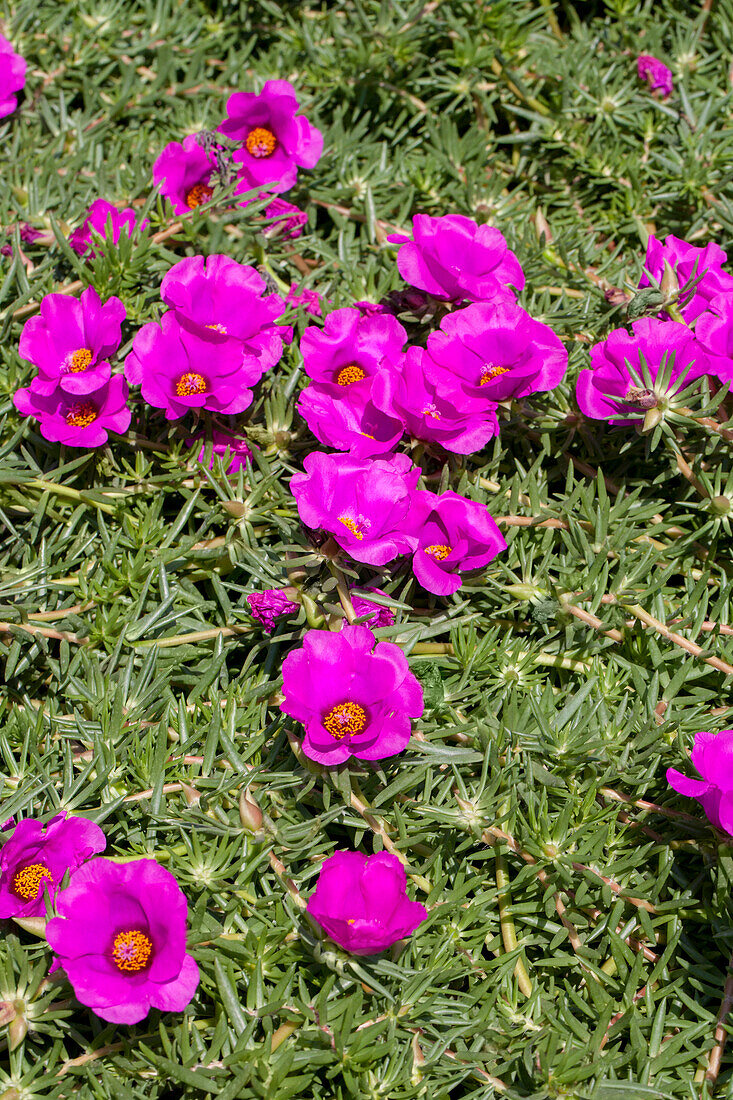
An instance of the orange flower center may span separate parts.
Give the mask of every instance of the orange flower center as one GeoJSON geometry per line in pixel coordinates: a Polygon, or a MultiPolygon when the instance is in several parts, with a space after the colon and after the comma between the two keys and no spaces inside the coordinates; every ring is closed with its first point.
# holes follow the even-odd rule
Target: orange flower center
{"type": "Polygon", "coordinates": [[[65,417],[66,425],[83,428],[87,426],[97,419],[98,415],[98,410],[95,404],[90,401],[84,401],[71,406],[65,417]]]}
{"type": "Polygon", "coordinates": [[[199,182],[187,191],[185,195],[185,203],[190,209],[194,209],[210,201],[213,194],[213,188],[203,182],[199,182]]]}
{"type": "Polygon", "coordinates": [[[27,865],[15,872],[11,882],[11,891],[17,897],[25,901],[35,899],[38,895],[41,884],[45,881],[53,883],[53,877],[48,867],[42,863],[38,862],[27,865]]]}
{"type": "Polygon", "coordinates": [[[367,714],[364,708],[353,702],[347,701],[332,708],[322,719],[324,728],[335,738],[340,740],[348,736],[352,736],[361,732],[365,729],[367,722],[367,714]]]}
{"type": "Polygon", "coordinates": [[[246,148],[249,153],[257,159],[270,157],[274,152],[277,144],[277,139],[272,131],[264,127],[256,127],[248,133],[245,143],[246,148]]]}
{"type": "Polygon", "coordinates": [[[423,548],[424,552],[438,561],[442,561],[451,553],[452,549],[449,545],[443,544],[434,544],[423,548]]]}
{"type": "Polygon", "coordinates": [[[180,376],[175,385],[175,394],[180,397],[197,395],[207,392],[207,383],[205,378],[200,374],[193,372],[187,372],[180,376]]]}
{"type": "Polygon", "coordinates": [[[363,533],[355,521],[347,516],[339,516],[339,522],[343,524],[360,542],[363,538],[363,533]]]}
{"type": "Polygon", "coordinates": [[[351,385],[360,381],[366,378],[366,373],[358,364],[351,363],[341,369],[336,377],[336,381],[338,385],[343,387],[351,385]]]}
{"type": "Polygon", "coordinates": [[[83,372],[89,367],[92,361],[93,355],[91,350],[87,348],[80,348],[71,354],[68,364],[68,370],[73,373],[83,372]]]}
{"type": "Polygon", "coordinates": [[[118,969],[124,973],[135,973],[145,968],[150,961],[153,945],[151,940],[147,934],[138,929],[132,929],[119,932],[114,939],[112,949],[113,959],[118,969]]]}
{"type": "Polygon", "coordinates": [[[509,368],[494,364],[488,364],[481,373],[480,380],[480,385],[484,385],[490,382],[496,377],[508,372],[509,368]]]}

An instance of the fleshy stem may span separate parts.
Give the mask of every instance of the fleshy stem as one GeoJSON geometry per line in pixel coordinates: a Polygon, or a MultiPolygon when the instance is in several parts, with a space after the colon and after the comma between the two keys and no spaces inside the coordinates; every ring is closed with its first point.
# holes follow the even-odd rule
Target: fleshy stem
{"type": "MultiPolygon", "coordinates": [[[[518,950],[518,944],[515,927],[511,911],[511,896],[509,892],[509,879],[504,859],[497,846],[495,851],[496,869],[496,879],[498,891],[498,904],[503,944],[506,952],[511,953],[518,950]]],[[[514,970],[518,985],[525,997],[530,997],[533,991],[532,984],[523,961],[518,957],[514,970]]]]}

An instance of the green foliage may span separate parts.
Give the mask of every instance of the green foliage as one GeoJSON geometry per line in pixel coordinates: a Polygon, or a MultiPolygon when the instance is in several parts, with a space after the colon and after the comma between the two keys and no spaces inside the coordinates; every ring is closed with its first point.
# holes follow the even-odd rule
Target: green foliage
{"type": "MultiPolygon", "coordinates": [[[[665,767],[683,767],[695,731],[730,725],[730,677],[708,659],[732,663],[730,503],[733,487],[725,394],[711,395],[646,432],[606,432],[577,415],[572,392],[589,344],[624,322],[650,231],[729,246],[733,220],[730,60],[733,3],[512,0],[278,2],[19,0],[5,30],[30,67],[23,108],[0,125],[5,153],[0,218],[14,246],[0,281],[0,641],[5,687],[0,710],[0,818],[76,810],[104,825],[113,854],[155,856],[178,876],[191,902],[190,946],[202,970],[201,988],[185,1015],[153,1013],[136,1028],[110,1026],[78,1006],[66,985],[49,979],[46,945],[8,922],[0,951],[0,1100],[70,1097],[159,1100],[215,1095],[221,1100],[480,1098],[619,1100],[702,1097],[731,949],[731,849],[665,785],[665,767]],[[277,704],[282,659],[316,617],[341,615],[334,578],[301,529],[287,481],[314,443],[293,411],[300,366],[296,340],[244,419],[260,449],[251,476],[207,472],[182,427],[136,405],[130,438],[89,454],[46,443],[9,400],[30,373],[16,351],[23,318],[44,295],[76,279],[123,298],[128,314],[123,355],[137,325],[158,315],[160,278],[183,254],[223,252],[315,289],[338,307],[400,286],[388,233],[417,213],[462,212],[501,227],[528,274],[521,304],[558,331],[571,349],[571,376],[556,392],[507,411],[495,447],[426,473],[503,515],[509,551],[445,603],[425,596],[398,570],[376,578],[396,609],[396,624],[377,633],[403,645],[426,691],[426,713],[403,757],[326,772],[296,756],[277,704]],[[309,227],[295,244],[264,238],[255,207],[196,212],[176,234],[156,243],[170,216],[151,190],[151,164],[166,141],[218,124],[227,94],[285,76],[295,83],[308,114],[326,133],[325,157],[288,197],[309,212],[309,227]],[[354,959],[324,940],[301,912],[323,859],[339,846],[379,851],[386,839],[409,860],[409,890],[429,907],[429,921],[403,946],[376,958],[354,959]],[[144,209],[152,225],[135,247],[124,241],[86,263],[64,241],[97,196],[144,209]],[[311,600],[268,637],[248,617],[246,592],[285,583],[286,566],[311,600]],[[663,104],[635,76],[639,49],[670,61],[677,91],[663,104]],[[239,808],[243,792],[261,808],[262,825],[244,827],[239,808]],[[18,221],[45,230],[50,244],[20,245],[18,221]],[[690,654],[660,624],[701,648],[690,654]]],[[[718,1092],[731,1091],[733,1057],[723,1056],[718,1092]]],[[[659,308],[655,292],[633,305],[636,315],[659,308]]]]}

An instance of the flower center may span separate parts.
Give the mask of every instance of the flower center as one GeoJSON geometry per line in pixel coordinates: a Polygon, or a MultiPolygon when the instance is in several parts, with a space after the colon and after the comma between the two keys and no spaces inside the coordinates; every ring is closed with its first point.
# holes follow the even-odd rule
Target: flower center
{"type": "Polygon", "coordinates": [[[367,521],[360,519],[355,520],[347,516],[341,516],[337,518],[360,542],[363,538],[364,530],[369,528],[370,524],[367,521]]]}
{"type": "Polygon", "coordinates": [[[247,151],[257,159],[270,157],[274,153],[277,143],[277,139],[272,131],[264,127],[256,127],[248,133],[245,143],[247,151]]]}
{"type": "Polygon", "coordinates": [[[65,419],[66,424],[70,426],[84,428],[98,418],[98,410],[95,404],[89,400],[72,405],[66,414],[65,419]]]}
{"type": "Polygon", "coordinates": [[[659,404],[657,398],[653,391],[644,388],[636,387],[630,387],[623,400],[627,403],[633,405],[642,410],[647,410],[655,407],[659,404]]]}
{"type": "Polygon", "coordinates": [[[47,881],[53,884],[53,877],[50,870],[45,864],[38,862],[26,866],[16,871],[11,882],[11,891],[17,897],[25,901],[33,899],[37,897],[42,882],[47,881]]]}
{"type": "Polygon", "coordinates": [[[185,193],[185,203],[191,210],[210,201],[213,194],[213,188],[202,182],[196,184],[185,193]]]}
{"type": "Polygon", "coordinates": [[[510,369],[496,364],[490,363],[485,366],[480,377],[480,385],[485,385],[490,382],[496,377],[508,372],[510,369]]]}
{"type": "Polygon", "coordinates": [[[332,708],[322,719],[324,728],[335,738],[339,740],[360,733],[365,729],[367,722],[367,714],[364,708],[358,704],[350,701],[346,701],[332,708]]]}
{"type": "Polygon", "coordinates": [[[92,364],[93,354],[91,350],[87,348],[80,348],[73,352],[66,361],[65,366],[66,370],[73,373],[83,372],[92,364]]]}
{"type": "Polygon", "coordinates": [[[212,323],[205,325],[206,328],[214,331],[222,335],[228,335],[227,330],[225,326],[219,323],[212,323]]]}
{"type": "Polygon", "coordinates": [[[131,929],[119,932],[115,937],[112,946],[112,955],[117,968],[124,973],[135,973],[145,968],[150,961],[153,945],[151,940],[147,934],[138,929],[131,929]]]}
{"type": "Polygon", "coordinates": [[[452,549],[448,544],[434,544],[423,548],[425,553],[431,556],[437,561],[442,561],[451,553],[452,549]]]}
{"type": "Polygon", "coordinates": [[[207,392],[207,383],[205,378],[200,374],[193,372],[188,372],[181,375],[175,384],[175,394],[180,397],[197,395],[207,392]]]}
{"type": "Polygon", "coordinates": [[[358,364],[352,363],[342,368],[338,373],[336,377],[336,381],[339,386],[345,387],[358,382],[366,378],[366,373],[358,364]]]}
{"type": "Polygon", "coordinates": [[[422,411],[422,416],[429,416],[436,419],[440,419],[440,415],[437,411],[436,407],[434,403],[429,403],[422,411]]]}

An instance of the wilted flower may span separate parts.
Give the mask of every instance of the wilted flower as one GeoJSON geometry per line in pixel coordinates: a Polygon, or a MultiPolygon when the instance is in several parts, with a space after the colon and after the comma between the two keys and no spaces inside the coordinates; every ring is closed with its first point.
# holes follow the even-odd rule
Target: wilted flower
{"type": "Polygon", "coordinates": [[[339,632],[310,630],[305,634],[302,647],[289,653],[282,665],[284,699],[280,708],[305,726],[303,752],[311,759],[328,766],[340,764],[351,756],[369,760],[385,759],[402,751],[410,739],[412,718],[421,716],[424,708],[422,686],[409,669],[407,659],[398,645],[377,641],[366,625],[344,626],[339,632]]]}
{"type": "MultiPolygon", "coordinates": [[[[513,302],[478,303],[443,317],[439,331],[430,334],[423,364],[428,377],[439,384],[458,384],[466,398],[486,404],[521,398],[533,393],[551,390],[561,382],[567,370],[567,353],[561,341],[550,327],[537,321],[513,302]]],[[[466,404],[466,412],[473,410],[471,404],[466,404]]]]}
{"type": "Polygon", "coordinates": [[[517,257],[509,249],[503,235],[498,229],[478,224],[470,218],[458,215],[435,217],[417,214],[413,219],[413,240],[401,234],[389,236],[388,241],[401,245],[397,259],[398,268],[405,281],[435,297],[456,301],[469,300],[480,301],[508,295],[507,286],[520,290],[524,287],[525,277],[517,257]]]}
{"type": "MultiPolygon", "coordinates": [[[[727,255],[721,247],[712,241],[700,249],[672,235],[668,235],[663,243],[652,235],[648,240],[644,267],[660,285],[665,275],[665,262],[675,274],[680,289],[693,278],[698,280],[692,290],[681,297],[678,304],[684,320],[689,323],[693,321],[709,308],[712,300],[720,296],[733,293],[733,277],[722,270],[722,265],[727,262],[727,255]]],[[[645,271],[639,283],[640,288],[650,287],[650,280],[645,271]]]]}
{"type": "Polygon", "coordinates": [[[94,448],[104,445],[107,441],[109,430],[122,435],[130,425],[131,413],[127,406],[128,388],[121,375],[113,375],[109,381],[90,393],[75,395],[67,393],[59,386],[50,393],[40,393],[35,389],[36,379],[32,382],[30,387],[18,389],[13,398],[14,405],[22,415],[37,418],[42,437],[52,442],[59,442],[71,447],[94,448]]]}
{"type": "Polygon", "coordinates": [[[408,520],[415,488],[420,472],[405,454],[392,455],[389,459],[363,460],[344,454],[327,454],[312,452],[304,460],[304,472],[295,473],[290,483],[301,520],[310,528],[320,528],[330,533],[338,545],[355,560],[375,565],[383,565],[403,553],[411,552],[416,544],[416,537],[409,532],[408,520]]]}
{"type": "Polygon", "coordinates": [[[297,238],[301,235],[308,220],[308,215],[296,206],[280,198],[274,198],[265,211],[265,218],[274,220],[264,229],[264,236],[269,238],[279,236],[289,239],[297,238]]]}
{"type": "Polygon", "coordinates": [[[637,71],[640,79],[646,81],[652,91],[660,91],[665,99],[672,94],[673,88],[672,72],[662,61],[648,54],[643,54],[638,57],[637,64],[637,71]]]}
{"type": "Polygon", "coordinates": [[[67,393],[77,395],[90,393],[109,381],[112,372],[108,359],[118,348],[121,338],[121,325],[127,313],[119,298],[111,297],[103,304],[94,288],[89,286],[78,299],[62,294],[49,294],[41,301],[40,314],[26,321],[19,342],[19,354],[38,368],[39,373],[32,383],[35,394],[50,395],[58,386],[67,393]]]}
{"type": "Polygon", "coordinates": [[[240,163],[240,175],[248,188],[262,187],[269,192],[285,192],[295,185],[298,168],[313,168],[319,160],[323,145],[323,135],[302,115],[297,114],[299,106],[294,87],[289,82],[282,80],[267,81],[260,94],[238,92],[230,96],[227,102],[227,116],[218,129],[232,140],[243,143],[234,153],[234,160],[240,163]]]}
{"type": "Polygon", "coordinates": [[[275,627],[277,619],[282,616],[294,613],[298,608],[298,604],[287,596],[283,590],[272,589],[247,594],[246,598],[250,608],[250,613],[254,619],[260,622],[266,633],[272,633],[275,627]]]}
{"type": "Polygon", "coordinates": [[[704,351],[688,327],[680,323],[643,317],[632,325],[632,334],[623,329],[613,330],[606,339],[591,349],[591,368],[581,371],[577,382],[576,397],[580,410],[588,417],[601,420],[607,419],[618,424],[634,424],[633,412],[640,414],[656,407],[663,411],[668,408],[675,394],[709,371],[709,366],[704,351]]]}
{"type": "Polygon", "coordinates": [[[463,584],[459,573],[483,567],[508,547],[505,539],[485,506],[449,490],[438,496],[421,490],[414,495],[413,522],[419,541],[411,563],[418,582],[427,590],[438,595],[447,595],[456,591],[463,584]]]}
{"type": "Polygon", "coordinates": [[[323,862],[315,891],[308,900],[307,911],[321,926],[332,940],[354,955],[368,955],[380,952],[399,940],[411,934],[427,917],[427,911],[421,903],[410,901],[406,892],[406,872],[400,860],[394,855],[384,852],[367,856],[353,851],[337,851],[323,862]]]}
{"type": "MultiPolygon", "coordinates": [[[[394,612],[388,607],[374,602],[362,596],[352,593],[350,597],[353,609],[358,618],[369,615],[369,622],[365,624],[372,630],[393,625],[395,618],[394,612]]],[[[368,588],[367,591],[383,596],[387,594],[377,588],[368,588]]]]}
{"type": "Polygon", "coordinates": [[[666,776],[668,783],[680,794],[698,800],[713,825],[733,835],[733,730],[722,730],[718,735],[705,731],[696,732],[691,757],[692,763],[703,779],[689,778],[675,769],[667,769],[666,776]]]}
{"type": "Polygon", "coordinates": [[[490,438],[500,432],[495,403],[475,399],[466,394],[459,378],[443,377],[439,380],[433,380],[425,365],[427,354],[421,347],[410,347],[404,357],[400,367],[381,372],[374,382],[372,398],[376,406],[391,414],[401,422],[412,437],[430,443],[437,443],[447,450],[459,454],[470,454],[481,450],[490,438]]]}
{"type": "Polygon", "coordinates": [[[125,361],[125,374],[131,385],[140,385],[143,398],[152,406],[163,409],[168,420],[176,419],[193,410],[204,409],[220,413],[232,414],[243,411],[252,401],[252,391],[248,387],[256,384],[262,372],[259,359],[243,356],[241,341],[202,328],[195,332],[184,326],[172,310],[163,315],[159,324],[152,322],[142,326],[134,337],[132,350],[125,361]]]}
{"type": "Polygon", "coordinates": [[[8,116],[17,109],[17,92],[24,88],[27,64],[24,58],[15,53],[12,44],[0,34],[0,118],[8,116]]]}
{"type": "Polygon", "coordinates": [[[87,251],[92,259],[97,255],[91,247],[96,237],[117,244],[123,232],[130,238],[135,232],[145,229],[149,224],[148,219],[142,219],[138,224],[138,215],[133,208],[118,209],[103,199],[98,199],[89,207],[84,223],[70,234],[69,245],[80,255],[84,255],[87,251]]]}
{"type": "Polygon", "coordinates": [[[91,856],[104,850],[106,843],[104,834],[97,824],[83,817],[70,816],[62,811],[45,825],[39,820],[27,818],[17,824],[11,837],[0,850],[0,918],[45,916],[45,893],[52,900],[66,872],[73,871],[91,856]]]}
{"type": "Polygon", "coordinates": [[[317,291],[306,289],[302,289],[299,294],[299,284],[293,282],[285,299],[287,303],[296,308],[302,305],[307,313],[318,317],[322,316],[322,306],[321,299],[317,291]]]}
{"type": "Polygon", "coordinates": [[[231,338],[241,342],[242,362],[251,386],[282,357],[284,329],[274,322],[287,310],[283,299],[275,293],[266,294],[266,282],[254,268],[237,262],[225,255],[192,256],[174,265],[166,274],[161,285],[161,298],[174,311],[181,325],[201,335],[220,340],[231,338]]]}
{"type": "MultiPolygon", "coordinates": [[[[220,456],[223,460],[228,452],[229,456],[229,463],[226,467],[226,473],[231,474],[237,473],[241,469],[245,469],[252,458],[252,452],[246,441],[240,438],[212,428],[211,439],[211,455],[208,468],[213,470],[216,456],[220,456]]],[[[203,433],[186,442],[191,445],[199,440],[204,440],[197,458],[201,464],[205,461],[207,446],[203,433]]]]}
{"type": "Polygon", "coordinates": [[[152,859],[140,859],[120,864],[101,857],[86,864],[73,874],[69,886],[58,894],[56,901],[58,916],[47,923],[46,935],[79,1000],[103,1019],[114,1023],[133,1024],[143,1019],[152,1007],[165,1011],[182,1011],[193,998],[199,979],[197,963],[186,951],[187,901],[174,876],[152,859]]]}
{"type": "Polygon", "coordinates": [[[19,233],[20,238],[22,242],[29,245],[34,243],[41,238],[49,236],[41,230],[28,223],[21,223],[19,233]]]}

